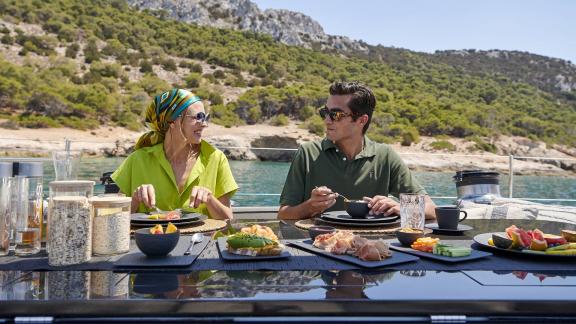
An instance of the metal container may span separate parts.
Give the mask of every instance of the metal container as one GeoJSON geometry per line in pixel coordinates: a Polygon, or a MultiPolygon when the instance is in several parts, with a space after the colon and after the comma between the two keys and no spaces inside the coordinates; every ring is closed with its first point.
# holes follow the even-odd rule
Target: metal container
{"type": "Polygon", "coordinates": [[[109,196],[103,196],[101,197],[95,197],[90,200],[92,207],[93,224],[92,247],[92,253],[95,255],[111,255],[128,252],[130,243],[130,213],[131,197],[109,196]]]}
{"type": "Polygon", "coordinates": [[[478,170],[465,170],[461,171],[457,171],[455,176],[453,177],[457,190],[457,195],[459,200],[470,200],[476,203],[491,204],[492,200],[497,197],[500,197],[499,176],[499,172],[478,170]]]}

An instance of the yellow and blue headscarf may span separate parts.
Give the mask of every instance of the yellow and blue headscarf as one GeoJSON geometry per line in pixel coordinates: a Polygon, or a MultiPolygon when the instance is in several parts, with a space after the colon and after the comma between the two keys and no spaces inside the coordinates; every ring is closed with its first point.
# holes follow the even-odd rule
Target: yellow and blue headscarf
{"type": "Polygon", "coordinates": [[[145,147],[153,146],[163,141],[166,133],[169,127],[169,123],[176,119],[191,105],[201,100],[200,98],[189,91],[181,89],[173,89],[156,96],[153,101],[148,107],[146,111],[145,122],[145,126],[149,131],[140,137],[134,149],[139,149],[145,147]]]}

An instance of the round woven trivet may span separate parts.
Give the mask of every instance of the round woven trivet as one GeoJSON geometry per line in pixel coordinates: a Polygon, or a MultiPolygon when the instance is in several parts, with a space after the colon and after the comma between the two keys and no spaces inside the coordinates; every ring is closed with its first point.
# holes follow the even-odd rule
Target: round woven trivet
{"type": "MultiPolygon", "coordinates": [[[[205,232],[210,232],[222,229],[227,226],[227,222],[222,220],[206,219],[201,222],[194,224],[190,226],[177,226],[179,229],[181,234],[185,234],[205,232]]],[[[134,230],[132,228],[131,233],[133,234],[134,230]]]]}
{"type": "Polygon", "coordinates": [[[349,230],[355,233],[362,234],[391,234],[398,230],[400,227],[396,225],[390,226],[375,227],[365,228],[357,227],[341,226],[330,224],[325,223],[318,219],[306,219],[295,222],[295,226],[302,229],[307,230],[311,227],[315,225],[328,225],[340,230],[349,230]]]}

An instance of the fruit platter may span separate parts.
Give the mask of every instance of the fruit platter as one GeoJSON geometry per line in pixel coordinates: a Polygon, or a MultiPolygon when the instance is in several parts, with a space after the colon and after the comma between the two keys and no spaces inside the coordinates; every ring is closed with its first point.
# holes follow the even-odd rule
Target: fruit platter
{"type": "Polygon", "coordinates": [[[552,257],[560,257],[576,259],[576,231],[567,230],[563,230],[558,234],[545,233],[538,229],[528,230],[511,225],[502,232],[480,234],[474,237],[474,241],[488,248],[515,253],[552,257]]]}

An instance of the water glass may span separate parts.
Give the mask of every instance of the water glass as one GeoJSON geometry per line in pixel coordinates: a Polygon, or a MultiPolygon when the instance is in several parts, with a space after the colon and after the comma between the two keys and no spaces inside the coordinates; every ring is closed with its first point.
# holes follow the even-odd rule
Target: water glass
{"type": "Polygon", "coordinates": [[[11,234],[12,228],[11,224],[12,222],[11,201],[12,189],[12,177],[2,177],[0,180],[0,256],[8,255],[10,247],[11,234]]]}
{"type": "Polygon", "coordinates": [[[55,174],[55,181],[75,180],[78,178],[78,174],[80,166],[82,151],[80,150],[72,151],[54,151],[52,154],[54,166],[55,174]]]}
{"type": "Polygon", "coordinates": [[[404,193],[400,195],[400,208],[401,224],[401,228],[424,229],[425,219],[425,194],[420,194],[404,193]]]}
{"type": "Polygon", "coordinates": [[[40,252],[41,243],[40,240],[40,228],[35,216],[29,213],[29,181],[28,177],[18,176],[15,179],[13,190],[15,191],[15,204],[12,208],[16,213],[16,225],[15,254],[19,256],[25,256],[35,254],[40,252]]]}

